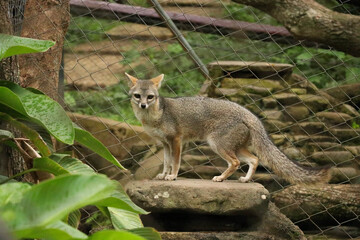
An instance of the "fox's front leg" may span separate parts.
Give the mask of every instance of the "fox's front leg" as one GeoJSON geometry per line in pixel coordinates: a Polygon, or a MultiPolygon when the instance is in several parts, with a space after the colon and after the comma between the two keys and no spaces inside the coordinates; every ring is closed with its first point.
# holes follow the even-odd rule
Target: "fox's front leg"
{"type": "Polygon", "coordinates": [[[168,144],[169,143],[163,142],[164,150],[164,159],[163,168],[163,172],[159,174],[154,178],[160,180],[166,179],[165,178],[166,176],[170,174],[171,168],[171,158],[170,148],[168,144]]]}
{"type": "Polygon", "coordinates": [[[181,157],[182,144],[181,139],[180,137],[175,137],[173,138],[172,138],[169,144],[170,148],[171,160],[171,174],[165,176],[165,180],[176,180],[179,170],[180,167],[181,157]]]}

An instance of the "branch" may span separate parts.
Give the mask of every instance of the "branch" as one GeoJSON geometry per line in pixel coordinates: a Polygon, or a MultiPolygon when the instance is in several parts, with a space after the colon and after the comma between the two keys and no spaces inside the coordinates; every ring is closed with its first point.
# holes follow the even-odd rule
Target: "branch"
{"type": "Polygon", "coordinates": [[[251,6],[256,8],[272,16],[285,26],[296,38],[312,41],[328,45],[336,49],[357,57],[360,57],[360,16],[335,12],[321,5],[313,0],[275,0],[271,1],[265,0],[232,0],[235,2],[251,6]]]}

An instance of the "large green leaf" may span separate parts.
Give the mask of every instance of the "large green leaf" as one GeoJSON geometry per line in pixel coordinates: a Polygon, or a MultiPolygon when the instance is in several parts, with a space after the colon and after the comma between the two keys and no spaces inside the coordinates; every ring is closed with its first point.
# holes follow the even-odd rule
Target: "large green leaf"
{"type": "Polygon", "coordinates": [[[30,185],[26,183],[16,182],[11,182],[4,184],[0,185],[0,206],[4,206],[5,204],[12,203],[14,204],[22,200],[22,199],[24,192],[28,191],[31,187],[30,185]]]}
{"type": "Polygon", "coordinates": [[[36,239],[57,240],[83,239],[87,239],[88,238],[85,234],[69,225],[61,221],[57,221],[57,222],[47,225],[44,227],[40,227],[29,229],[23,230],[21,233],[22,236],[27,238],[36,239]]]}
{"type": "Polygon", "coordinates": [[[106,177],[101,175],[63,175],[46,181],[34,186],[23,194],[22,200],[9,208],[6,208],[8,211],[4,219],[14,231],[17,237],[26,237],[26,234],[33,230],[55,222],[66,217],[66,215],[75,210],[84,206],[93,204],[111,195],[115,188],[115,183],[106,177]],[[9,210],[15,213],[12,216],[9,212],[9,210]]]}
{"type": "Polygon", "coordinates": [[[109,207],[108,209],[109,211],[111,220],[113,225],[115,229],[119,230],[130,229],[139,228],[143,227],[143,225],[139,216],[139,214],[125,210],[122,209],[109,207]]]}
{"type": "Polygon", "coordinates": [[[97,232],[89,237],[88,240],[122,240],[120,239],[129,240],[146,240],[145,238],[141,237],[142,236],[130,232],[124,231],[105,230],[97,232]]]}
{"type": "Polygon", "coordinates": [[[114,191],[110,197],[105,198],[100,201],[96,203],[97,206],[112,207],[121,209],[140,214],[148,214],[148,212],[143,209],[139,207],[134,203],[131,200],[122,188],[121,185],[118,185],[116,190],[114,191]]]}
{"type": "Polygon", "coordinates": [[[42,94],[38,94],[20,87],[14,83],[6,81],[0,81],[0,104],[1,104],[19,113],[28,118],[29,121],[34,122],[41,125],[45,128],[58,140],[67,144],[73,144],[75,135],[71,120],[66,114],[61,105],[47,96],[42,94]]]}
{"type": "Polygon", "coordinates": [[[60,157],[55,157],[56,154],[53,155],[49,157],[52,159],[65,169],[70,173],[74,174],[77,173],[90,174],[94,174],[95,172],[91,167],[79,160],[75,158],[73,158],[69,156],[60,157]]]}
{"type": "Polygon", "coordinates": [[[101,142],[94,137],[88,132],[80,128],[74,124],[75,132],[75,141],[79,142],[81,144],[90,149],[113,164],[121,168],[121,169],[125,169],[110,152],[101,142]]]}
{"type": "Polygon", "coordinates": [[[46,51],[56,43],[52,41],[42,40],[40,40],[27,38],[8,35],[2,34],[0,34],[0,60],[7,57],[15,55],[30,53],[42,52],[46,51]]]}
{"type": "Polygon", "coordinates": [[[142,228],[132,229],[128,231],[131,232],[141,236],[148,240],[161,240],[161,236],[160,235],[155,229],[147,227],[143,227],[145,228],[142,228]]]}
{"type": "Polygon", "coordinates": [[[35,131],[24,124],[16,120],[10,116],[4,113],[0,112],[0,119],[10,124],[22,132],[25,136],[31,140],[34,145],[35,145],[43,156],[48,156],[52,153],[48,147],[39,134],[35,131]]]}
{"type": "Polygon", "coordinates": [[[60,165],[56,162],[49,158],[45,157],[42,158],[37,158],[33,159],[33,167],[42,171],[45,171],[53,174],[56,176],[71,173],[65,169],[60,165]]]}

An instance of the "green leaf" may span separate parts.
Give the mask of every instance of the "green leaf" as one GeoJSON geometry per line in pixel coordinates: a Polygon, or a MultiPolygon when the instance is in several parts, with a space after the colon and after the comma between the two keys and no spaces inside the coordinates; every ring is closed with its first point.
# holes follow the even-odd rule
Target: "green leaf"
{"type": "Polygon", "coordinates": [[[33,144],[37,147],[40,152],[42,156],[49,156],[51,153],[51,151],[43,140],[38,133],[24,124],[16,120],[10,116],[4,113],[0,112],[0,119],[5,121],[7,122],[22,132],[25,136],[31,140],[33,144]]]}
{"type": "Polygon", "coordinates": [[[95,174],[95,171],[90,167],[79,160],[74,158],[72,158],[68,155],[64,154],[54,154],[47,158],[48,157],[41,158],[37,158],[33,160],[33,167],[41,170],[49,172],[57,176],[70,173],[73,174],[81,173],[84,174],[95,174]]]}
{"type": "Polygon", "coordinates": [[[161,240],[161,236],[160,235],[155,229],[147,227],[143,228],[132,229],[128,231],[131,232],[143,237],[148,240],[161,240]]]}
{"type": "Polygon", "coordinates": [[[74,124],[75,134],[75,141],[76,141],[93,151],[110,162],[116,166],[117,166],[122,169],[125,169],[118,161],[102,143],[94,137],[87,131],[84,130],[80,128],[74,124]]]}
{"type": "Polygon", "coordinates": [[[13,204],[18,202],[22,199],[24,192],[28,191],[31,187],[30,185],[26,183],[16,182],[11,182],[4,184],[0,185],[0,206],[2,206],[9,203],[13,203],[13,204]]]}
{"type": "Polygon", "coordinates": [[[25,192],[21,201],[10,208],[5,208],[14,212],[13,217],[9,214],[7,214],[7,218],[4,219],[13,230],[18,238],[26,237],[27,232],[40,227],[43,227],[64,218],[69,213],[77,209],[87,205],[93,204],[111,195],[115,188],[115,183],[106,177],[101,175],[64,175],[42,182],[25,192]]]}
{"type": "Polygon", "coordinates": [[[122,188],[122,186],[121,185],[117,185],[117,189],[108,197],[103,199],[94,205],[108,207],[112,207],[121,209],[140,214],[148,214],[148,212],[139,207],[134,203],[131,200],[122,188]]]}
{"type": "Polygon", "coordinates": [[[21,233],[21,235],[27,238],[38,239],[54,240],[58,240],[83,239],[87,239],[87,235],[67,224],[61,221],[57,221],[57,222],[44,226],[46,227],[41,227],[23,230],[21,233]]]}
{"type": "Polygon", "coordinates": [[[130,229],[139,228],[143,227],[143,225],[139,216],[139,214],[125,210],[122,209],[109,207],[108,209],[109,211],[111,220],[113,225],[115,229],[119,230],[130,229]]]}
{"type": "Polygon", "coordinates": [[[55,44],[55,42],[46,40],[40,40],[27,38],[8,35],[2,34],[0,34],[0,60],[7,57],[15,55],[30,53],[42,52],[46,51],[55,44]]]}
{"type": "Polygon", "coordinates": [[[0,81],[0,103],[28,118],[28,120],[43,126],[45,128],[58,140],[67,144],[73,144],[74,138],[74,130],[70,119],[60,104],[43,94],[38,94],[20,87],[14,83],[6,81],[0,81]]]}
{"type": "Polygon", "coordinates": [[[103,239],[110,240],[118,240],[122,239],[131,240],[146,240],[146,239],[136,234],[130,232],[124,231],[105,230],[97,232],[89,237],[88,240],[105,240],[103,239]]]}
{"type": "Polygon", "coordinates": [[[58,176],[64,174],[68,174],[69,172],[56,162],[49,158],[45,157],[43,158],[37,158],[33,159],[33,167],[42,171],[45,171],[53,174],[56,176],[58,176]]]}
{"type": "Polygon", "coordinates": [[[79,160],[71,157],[67,156],[60,158],[53,158],[53,156],[50,156],[50,159],[51,158],[67,171],[70,173],[74,174],[78,173],[89,174],[95,174],[95,172],[91,167],[79,160]]]}
{"type": "Polygon", "coordinates": [[[68,215],[67,221],[69,225],[75,228],[78,228],[79,224],[80,224],[81,214],[80,210],[76,209],[78,210],[76,210],[72,212],[68,215]]]}

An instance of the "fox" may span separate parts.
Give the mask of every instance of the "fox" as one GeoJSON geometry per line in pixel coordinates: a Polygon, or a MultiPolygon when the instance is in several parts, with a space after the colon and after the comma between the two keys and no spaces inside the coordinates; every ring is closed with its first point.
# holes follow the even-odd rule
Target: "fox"
{"type": "Polygon", "coordinates": [[[250,181],[254,175],[260,160],[263,165],[270,167],[275,174],[292,184],[310,184],[325,183],[329,181],[330,175],[329,167],[317,168],[305,167],[296,162],[291,160],[272,143],[260,119],[243,106],[228,100],[217,99],[200,96],[168,98],[159,95],[159,90],[164,79],[164,74],[147,80],[142,80],[125,73],[129,88],[129,97],[134,114],[149,135],[163,144],[164,150],[164,158],[163,171],[156,176],[155,180],[176,180],[179,172],[183,143],[191,141],[206,141],[212,150],[228,163],[228,167],[221,175],[212,177],[214,182],[222,182],[234,173],[239,168],[241,160],[249,166],[245,176],[240,177],[239,181],[243,183],[250,181]]]}

